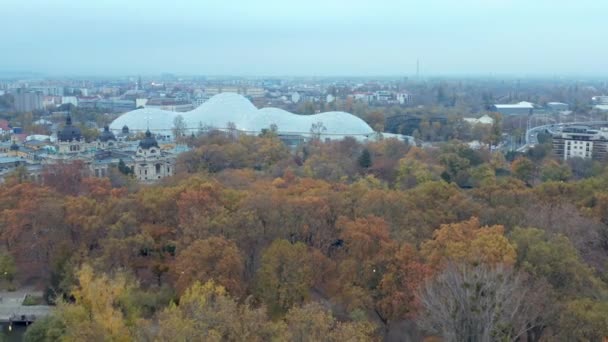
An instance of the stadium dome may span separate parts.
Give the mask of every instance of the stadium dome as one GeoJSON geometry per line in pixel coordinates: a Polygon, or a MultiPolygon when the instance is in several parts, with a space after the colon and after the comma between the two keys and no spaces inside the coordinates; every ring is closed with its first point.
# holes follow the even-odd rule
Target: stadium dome
{"type": "Polygon", "coordinates": [[[148,108],[139,109],[125,113],[112,122],[110,126],[111,130],[120,131],[125,124],[131,130],[140,131],[151,130],[163,131],[170,136],[174,120],[180,114],[189,129],[195,130],[201,127],[226,128],[229,122],[234,123],[237,129],[252,133],[257,133],[273,125],[277,126],[279,133],[309,135],[312,124],[321,123],[325,129],[322,133],[330,137],[341,138],[345,136],[359,136],[363,138],[375,132],[370,126],[358,117],[345,112],[328,112],[312,115],[299,115],[277,108],[270,107],[258,109],[248,100],[243,96],[233,93],[221,93],[213,97],[192,111],[180,113],[148,108]]]}
{"type": "Polygon", "coordinates": [[[142,132],[148,129],[155,130],[160,130],[171,129],[173,126],[173,121],[177,113],[153,108],[143,108],[125,113],[113,121],[110,125],[110,129],[114,131],[122,131],[123,126],[127,126],[129,130],[142,131],[142,132]]]}

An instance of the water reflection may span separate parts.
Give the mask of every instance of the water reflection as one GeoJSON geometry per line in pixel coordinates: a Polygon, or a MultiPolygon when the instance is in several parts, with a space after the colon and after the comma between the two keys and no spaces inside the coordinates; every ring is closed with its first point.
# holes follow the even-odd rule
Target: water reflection
{"type": "Polygon", "coordinates": [[[13,324],[11,330],[8,323],[1,323],[1,327],[2,336],[0,337],[0,341],[13,342],[18,342],[23,340],[23,336],[27,328],[24,324],[13,324]]]}

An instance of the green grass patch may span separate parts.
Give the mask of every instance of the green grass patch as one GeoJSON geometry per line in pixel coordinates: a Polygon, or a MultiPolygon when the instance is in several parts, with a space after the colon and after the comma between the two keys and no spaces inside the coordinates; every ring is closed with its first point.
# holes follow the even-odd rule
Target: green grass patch
{"type": "Polygon", "coordinates": [[[23,301],[22,305],[27,306],[40,305],[44,305],[46,304],[43,297],[41,296],[33,296],[28,294],[23,301]]]}

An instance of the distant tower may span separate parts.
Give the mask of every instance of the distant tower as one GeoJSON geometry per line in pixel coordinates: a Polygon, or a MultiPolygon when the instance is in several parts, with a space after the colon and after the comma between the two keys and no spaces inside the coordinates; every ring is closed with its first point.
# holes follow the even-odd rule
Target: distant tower
{"type": "Polygon", "coordinates": [[[138,79],[136,86],[136,90],[140,90],[144,89],[142,87],[142,83],[141,76],[139,76],[138,79]]]}
{"type": "Polygon", "coordinates": [[[416,78],[419,79],[419,59],[417,59],[416,72],[416,78]]]}

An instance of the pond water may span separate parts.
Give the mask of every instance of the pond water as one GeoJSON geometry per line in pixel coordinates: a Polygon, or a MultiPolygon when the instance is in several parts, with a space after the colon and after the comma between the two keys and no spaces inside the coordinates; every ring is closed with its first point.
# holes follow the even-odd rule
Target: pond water
{"type": "Polygon", "coordinates": [[[9,332],[9,323],[0,323],[2,335],[0,339],[1,341],[14,342],[18,342],[23,340],[23,336],[27,328],[24,324],[13,324],[12,328],[9,332]]]}

